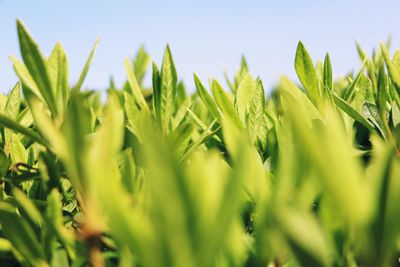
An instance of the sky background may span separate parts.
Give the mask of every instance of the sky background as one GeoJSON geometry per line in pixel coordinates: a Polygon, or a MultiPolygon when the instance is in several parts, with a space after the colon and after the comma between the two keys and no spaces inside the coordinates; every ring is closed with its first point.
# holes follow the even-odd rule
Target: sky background
{"type": "Polygon", "coordinates": [[[326,52],[330,52],[334,73],[337,77],[361,66],[354,45],[356,40],[369,52],[381,42],[391,35],[393,48],[400,48],[400,0],[312,0],[297,1],[291,0],[259,1],[253,0],[145,1],[57,0],[0,0],[0,92],[8,92],[17,80],[8,56],[13,55],[20,57],[16,28],[16,18],[22,19],[40,45],[43,52],[48,55],[57,41],[61,41],[68,55],[71,84],[76,81],[92,46],[97,36],[101,36],[101,41],[85,83],[85,87],[105,89],[112,74],[119,86],[125,79],[123,60],[127,57],[132,58],[141,44],[144,44],[156,63],[160,64],[165,45],[169,42],[173,54],[179,78],[184,80],[190,90],[193,90],[192,72],[196,72],[204,82],[210,77],[222,79],[224,69],[232,76],[238,67],[242,53],[246,56],[250,70],[254,75],[262,77],[265,87],[270,90],[282,74],[295,78],[293,63],[297,43],[301,39],[314,59],[323,58],[326,52]]]}

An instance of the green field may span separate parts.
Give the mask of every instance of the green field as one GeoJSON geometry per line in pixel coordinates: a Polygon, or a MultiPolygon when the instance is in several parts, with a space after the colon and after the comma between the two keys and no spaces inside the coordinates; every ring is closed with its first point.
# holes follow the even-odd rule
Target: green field
{"type": "Polygon", "coordinates": [[[78,81],[74,84],[70,83],[67,57],[61,44],[56,44],[50,56],[46,58],[23,24],[18,20],[17,29],[22,60],[10,57],[19,80],[7,95],[0,95],[0,266],[61,266],[216,267],[345,266],[386,267],[399,265],[400,245],[400,49],[391,58],[388,44],[381,44],[370,56],[357,44],[361,69],[338,79],[333,79],[331,62],[328,53],[323,61],[313,62],[304,45],[299,41],[293,65],[301,83],[283,77],[271,93],[267,95],[260,79],[251,75],[244,57],[236,75],[223,81],[201,81],[194,73],[194,80],[185,84],[179,79],[170,48],[166,47],[161,64],[152,62],[145,49],[140,49],[134,59],[125,61],[127,82],[118,89],[111,80],[105,101],[98,90],[82,90],[97,44],[95,44],[78,81]],[[143,85],[145,74],[152,76],[151,87],[143,85]]]}

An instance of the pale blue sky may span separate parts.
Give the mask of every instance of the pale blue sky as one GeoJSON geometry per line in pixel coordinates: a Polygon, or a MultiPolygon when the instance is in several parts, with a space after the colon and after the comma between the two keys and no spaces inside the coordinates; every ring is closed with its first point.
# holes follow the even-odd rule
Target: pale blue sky
{"type": "Polygon", "coordinates": [[[400,48],[400,0],[313,0],[298,1],[280,0],[272,1],[240,0],[164,1],[130,1],[70,0],[66,1],[44,0],[0,0],[0,92],[7,92],[17,80],[8,57],[11,54],[19,56],[15,20],[21,18],[39,43],[44,53],[48,54],[56,41],[62,42],[68,54],[72,83],[76,80],[92,45],[97,36],[101,36],[101,42],[84,86],[105,89],[112,74],[120,85],[125,77],[123,63],[124,57],[132,57],[140,45],[144,44],[159,65],[166,42],[170,44],[180,78],[184,79],[189,88],[193,88],[192,73],[196,72],[204,81],[209,77],[222,78],[224,68],[231,74],[235,72],[239,64],[241,53],[246,55],[252,74],[262,76],[267,89],[278,81],[280,74],[286,74],[294,78],[293,60],[298,40],[302,40],[315,60],[324,56],[325,52],[330,52],[335,75],[341,75],[360,66],[354,44],[356,39],[369,51],[391,34],[393,48],[400,48]]]}

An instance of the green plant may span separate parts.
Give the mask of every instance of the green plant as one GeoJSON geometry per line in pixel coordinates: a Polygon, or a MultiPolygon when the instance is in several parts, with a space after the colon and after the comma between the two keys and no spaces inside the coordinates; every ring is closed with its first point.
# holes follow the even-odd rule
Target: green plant
{"type": "Polygon", "coordinates": [[[270,96],[266,97],[262,81],[252,76],[244,59],[233,81],[227,79],[231,92],[225,91],[217,79],[210,82],[211,93],[194,73],[194,82],[197,92],[188,95],[185,85],[179,81],[170,48],[166,48],[161,67],[152,62],[152,87],[144,90],[143,80],[150,61],[149,55],[141,47],[134,62],[124,61],[128,81],[119,89],[111,80],[105,103],[101,101],[99,92],[81,89],[97,44],[93,48],[77,83],[70,87],[67,57],[61,44],[57,44],[49,57],[45,57],[22,23],[18,20],[17,25],[22,61],[11,57],[19,81],[8,95],[0,95],[0,124],[1,136],[0,159],[0,261],[2,266],[183,266],[396,266],[399,257],[400,177],[400,54],[399,50],[390,58],[387,45],[382,44],[370,57],[357,45],[363,67],[357,74],[334,80],[329,55],[315,66],[302,42],[298,46],[294,65],[301,84],[297,85],[284,76],[270,96]]]}

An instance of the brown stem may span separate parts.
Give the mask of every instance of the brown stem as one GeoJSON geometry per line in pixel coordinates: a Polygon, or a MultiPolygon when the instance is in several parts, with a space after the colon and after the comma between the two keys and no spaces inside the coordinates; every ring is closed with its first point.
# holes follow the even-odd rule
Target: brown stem
{"type": "Polygon", "coordinates": [[[91,227],[86,223],[83,223],[78,229],[78,234],[79,238],[85,242],[88,248],[88,254],[87,256],[91,267],[101,267],[105,266],[104,263],[101,252],[102,244],[101,237],[102,233],[98,231],[97,231],[91,227]]]}
{"type": "Polygon", "coordinates": [[[93,267],[102,267],[104,266],[104,262],[101,253],[101,243],[100,236],[94,236],[88,240],[87,239],[87,243],[89,247],[88,258],[89,256],[90,265],[93,267]]]}
{"type": "Polygon", "coordinates": [[[274,267],[281,267],[282,265],[277,257],[274,261],[274,267]]]}
{"type": "Polygon", "coordinates": [[[84,223],[81,223],[78,229],[80,238],[87,244],[88,250],[88,259],[91,267],[101,267],[105,266],[101,251],[102,251],[102,242],[101,238],[103,233],[103,228],[99,226],[98,222],[95,218],[94,214],[89,207],[91,202],[84,201],[83,195],[77,192],[76,196],[79,203],[85,215],[84,223]]]}

